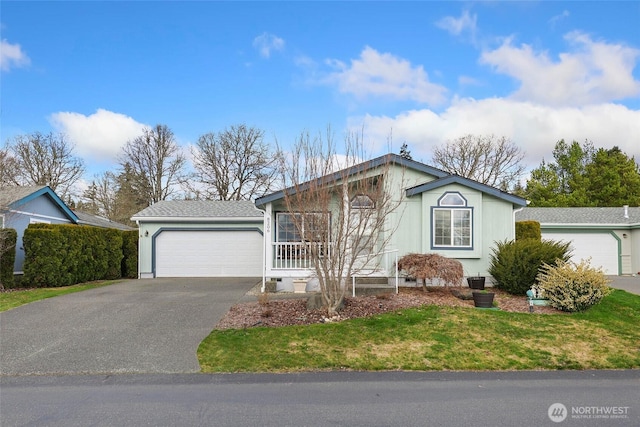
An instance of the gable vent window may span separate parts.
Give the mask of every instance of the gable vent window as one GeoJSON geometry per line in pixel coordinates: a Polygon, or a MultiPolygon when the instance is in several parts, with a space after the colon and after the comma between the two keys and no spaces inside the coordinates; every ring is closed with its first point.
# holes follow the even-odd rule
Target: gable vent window
{"type": "Polygon", "coordinates": [[[446,192],[438,201],[438,206],[432,208],[432,246],[435,248],[444,248],[461,249],[472,248],[472,229],[473,209],[467,206],[467,201],[460,193],[454,192],[446,192]]]}

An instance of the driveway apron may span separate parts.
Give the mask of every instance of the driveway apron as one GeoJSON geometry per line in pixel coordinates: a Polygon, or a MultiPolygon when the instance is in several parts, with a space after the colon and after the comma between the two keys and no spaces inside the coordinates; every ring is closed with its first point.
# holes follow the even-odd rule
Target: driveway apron
{"type": "Polygon", "coordinates": [[[128,280],[108,286],[40,301],[0,313],[0,375],[144,373],[187,373],[200,371],[196,355],[198,345],[211,331],[232,305],[239,301],[260,279],[242,278],[192,278],[164,279],[128,280]]]}

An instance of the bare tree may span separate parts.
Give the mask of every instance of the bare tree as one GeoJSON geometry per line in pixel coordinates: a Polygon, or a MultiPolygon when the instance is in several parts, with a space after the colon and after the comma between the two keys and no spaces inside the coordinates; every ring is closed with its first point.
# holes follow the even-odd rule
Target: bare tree
{"type": "Polygon", "coordinates": [[[99,175],[96,175],[94,179],[82,195],[82,199],[78,207],[83,210],[93,214],[102,216],[113,220],[117,209],[116,202],[116,197],[118,189],[117,182],[118,178],[116,174],[110,171],[107,171],[99,175]]]}
{"type": "Polygon", "coordinates": [[[9,146],[17,168],[15,183],[21,185],[47,185],[65,200],[70,198],[73,185],[82,177],[85,169],[82,159],[73,155],[73,145],[69,143],[63,134],[43,134],[39,132],[15,137],[9,146]]]}
{"type": "Polygon", "coordinates": [[[17,185],[18,183],[18,170],[19,172],[18,164],[16,160],[11,154],[9,145],[5,145],[5,147],[0,149],[0,186],[17,185]]]}
{"type": "Polygon", "coordinates": [[[191,147],[194,166],[198,173],[198,181],[204,185],[204,197],[208,199],[227,200],[251,200],[273,191],[274,183],[279,176],[277,167],[278,163],[275,150],[271,149],[269,145],[264,142],[264,131],[243,124],[232,126],[219,133],[208,133],[200,137],[195,147],[191,147]]]}
{"type": "Polygon", "coordinates": [[[336,314],[344,298],[348,279],[357,274],[365,274],[377,268],[380,260],[380,255],[394,232],[387,217],[400,206],[401,192],[392,193],[389,188],[402,185],[391,178],[392,157],[387,157],[388,161],[359,163],[363,157],[361,136],[351,134],[345,138],[344,154],[338,154],[329,131],[326,137],[310,138],[308,132],[299,138],[290,156],[281,156],[283,179],[292,185],[284,191],[284,205],[298,235],[305,244],[305,250],[318,281],[324,305],[329,315],[336,314]]]}
{"type": "Polygon", "coordinates": [[[142,135],[132,140],[127,142],[120,157],[120,164],[123,169],[130,168],[131,176],[138,181],[134,186],[144,192],[143,196],[149,205],[168,198],[176,192],[183,178],[183,171],[186,160],[175,140],[173,132],[165,125],[157,125],[153,128],[144,129],[142,135]]]}
{"type": "Polygon", "coordinates": [[[447,172],[454,174],[505,190],[516,186],[525,169],[524,165],[521,163],[524,157],[524,152],[507,138],[503,137],[468,135],[449,141],[443,146],[434,147],[432,160],[434,165],[447,172]]]}

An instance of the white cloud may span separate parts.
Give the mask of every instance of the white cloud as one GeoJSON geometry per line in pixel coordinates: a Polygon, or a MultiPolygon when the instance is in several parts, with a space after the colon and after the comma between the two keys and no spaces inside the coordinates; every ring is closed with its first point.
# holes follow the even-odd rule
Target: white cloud
{"type": "Polygon", "coordinates": [[[264,58],[270,58],[272,51],[282,51],[285,45],[285,41],[281,38],[266,32],[254,38],[253,43],[253,47],[259,51],[260,55],[264,58]]]}
{"type": "Polygon", "coordinates": [[[586,34],[579,32],[570,32],[565,37],[573,51],[559,54],[558,60],[551,59],[547,52],[535,52],[530,45],[524,44],[518,47],[514,46],[511,39],[507,39],[498,49],[482,52],[480,62],[490,65],[499,73],[510,76],[520,81],[520,88],[511,96],[517,100],[524,100],[554,106],[579,106],[613,101],[640,95],[640,81],[634,79],[633,72],[640,54],[640,50],[619,44],[612,44],[594,41],[586,34]]]}
{"type": "Polygon", "coordinates": [[[325,79],[324,83],[336,85],[341,93],[351,94],[361,100],[369,96],[384,97],[397,100],[411,100],[426,104],[437,105],[445,101],[446,88],[430,82],[427,74],[422,66],[414,66],[408,61],[388,53],[381,53],[370,47],[365,47],[358,59],[351,60],[350,67],[341,61],[333,60],[328,60],[328,64],[336,70],[325,79]]]}
{"type": "Polygon", "coordinates": [[[449,32],[450,34],[458,36],[465,32],[469,32],[472,37],[475,37],[477,26],[477,14],[470,15],[469,10],[464,10],[462,14],[459,18],[448,16],[436,22],[436,26],[449,32]]]}
{"type": "Polygon", "coordinates": [[[549,19],[549,22],[552,27],[555,26],[556,23],[570,16],[570,14],[568,10],[564,10],[561,14],[556,15],[549,19]]]}
{"type": "Polygon", "coordinates": [[[126,142],[139,136],[147,125],[140,123],[128,116],[99,108],[95,113],[87,116],[73,112],[58,112],[51,115],[49,120],[56,129],[66,135],[75,145],[75,150],[80,157],[100,162],[115,162],[122,148],[126,142]]]}
{"type": "Polygon", "coordinates": [[[19,44],[11,44],[5,39],[0,40],[0,69],[3,71],[9,71],[13,67],[22,67],[30,64],[30,59],[22,49],[19,44]]]}
{"type": "Polygon", "coordinates": [[[385,151],[384,142],[392,129],[394,142],[393,151],[398,152],[402,142],[407,142],[414,158],[429,163],[433,147],[466,134],[491,134],[508,137],[525,151],[527,166],[531,168],[539,165],[542,159],[551,160],[555,143],[561,139],[582,142],[589,139],[598,148],[610,148],[616,145],[628,155],[640,160],[640,147],[637,141],[640,134],[640,111],[616,104],[591,105],[580,108],[574,107],[557,108],[531,103],[498,98],[480,100],[468,99],[457,99],[443,113],[436,113],[428,109],[407,111],[394,117],[378,116],[355,117],[350,119],[353,128],[357,129],[364,125],[368,139],[378,141],[378,146],[371,148],[385,151]]]}

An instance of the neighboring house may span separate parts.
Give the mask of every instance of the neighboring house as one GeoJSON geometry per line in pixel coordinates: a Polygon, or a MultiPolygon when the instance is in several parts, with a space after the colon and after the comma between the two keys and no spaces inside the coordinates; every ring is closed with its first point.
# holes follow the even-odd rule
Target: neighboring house
{"type": "MultiPolygon", "coordinates": [[[[392,235],[380,239],[389,242],[385,248],[375,248],[380,257],[376,265],[376,271],[366,273],[373,276],[390,277],[395,276],[395,254],[399,257],[409,253],[436,253],[461,261],[466,276],[488,275],[491,251],[496,241],[515,238],[514,211],[526,206],[526,200],[500,190],[393,154],[389,154],[355,166],[332,176],[323,177],[323,181],[339,180],[346,176],[352,179],[363,176],[362,171],[366,171],[368,179],[377,175],[388,174],[384,179],[395,184],[390,190],[395,200],[401,200],[401,204],[389,218],[389,230],[395,230],[392,235]]],[[[285,193],[294,190],[287,189],[256,199],[256,206],[264,211],[264,235],[265,277],[279,279],[278,289],[291,290],[294,279],[303,279],[312,285],[312,274],[308,260],[304,259],[306,251],[299,235],[291,227],[292,219],[284,204],[285,193]]],[[[362,203],[360,199],[352,198],[350,203],[362,203]]]]}
{"type": "Polygon", "coordinates": [[[583,259],[591,258],[591,265],[595,267],[601,267],[607,275],[621,275],[640,274],[640,207],[623,207],[602,207],[538,208],[528,207],[516,213],[516,221],[534,220],[540,223],[543,238],[560,241],[571,242],[572,260],[577,262],[583,259]]]}
{"type": "Polygon", "coordinates": [[[63,224],[74,224],[78,223],[78,218],[56,194],[49,186],[13,186],[0,188],[0,227],[12,228],[17,231],[16,254],[14,268],[15,273],[22,274],[25,255],[22,241],[24,232],[29,224],[38,223],[63,224]]]}
{"type": "Polygon", "coordinates": [[[121,223],[110,220],[110,219],[95,215],[74,209],[73,211],[78,218],[78,225],[85,225],[97,227],[102,228],[109,228],[116,229],[124,231],[132,231],[137,229],[121,223]]]}
{"type": "Polygon", "coordinates": [[[168,277],[263,277],[263,214],[251,201],[195,201],[161,201],[135,214],[131,219],[139,225],[139,278],[168,277]]]}

